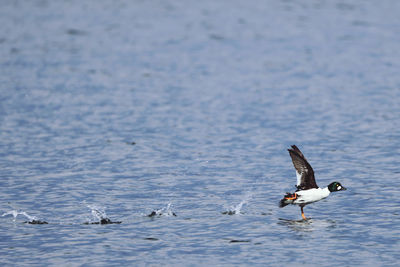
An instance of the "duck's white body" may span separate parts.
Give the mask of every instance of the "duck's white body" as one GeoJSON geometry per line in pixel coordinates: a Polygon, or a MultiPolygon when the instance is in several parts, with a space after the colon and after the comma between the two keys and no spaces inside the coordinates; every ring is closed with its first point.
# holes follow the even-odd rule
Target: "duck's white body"
{"type": "Polygon", "coordinates": [[[294,200],[293,204],[301,205],[305,205],[311,203],[316,202],[325,198],[329,196],[330,194],[328,187],[324,187],[326,188],[314,188],[306,190],[302,190],[295,192],[298,196],[296,200],[294,200]]]}

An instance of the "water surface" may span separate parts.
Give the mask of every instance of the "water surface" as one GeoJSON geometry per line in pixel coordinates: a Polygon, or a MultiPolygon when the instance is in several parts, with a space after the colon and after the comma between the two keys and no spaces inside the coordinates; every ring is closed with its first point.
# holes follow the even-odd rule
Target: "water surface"
{"type": "Polygon", "coordinates": [[[5,265],[121,266],[126,265],[245,265],[278,266],[293,264],[305,266],[394,266],[400,259],[399,229],[400,127],[400,51],[400,3],[396,1],[375,2],[307,1],[300,3],[293,1],[80,1],[55,2],[51,1],[2,1],[0,12],[0,216],[0,262],[5,265]],[[285,192],[294,190],[295,174],[287,149],[292,144],[298,145],[313,166],[319,187],[337,180],[349,189],[305,208],[309,221],[300,221],[300,208],[292,206],[279,209],[277,203],[285,192]],[[121,224],[90,224],[100,221],[103,216],[121,224]],[[27,224],[33,220],[45,221],[49,224],[27,224]],[[157,216],[148,217],[154,210],[157,216]]]}

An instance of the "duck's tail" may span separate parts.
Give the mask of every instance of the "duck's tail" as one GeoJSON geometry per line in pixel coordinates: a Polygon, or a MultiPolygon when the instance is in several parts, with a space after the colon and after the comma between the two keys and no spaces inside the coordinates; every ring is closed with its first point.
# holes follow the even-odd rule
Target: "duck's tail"
{"type": "Polygon", "coordinates": [[[279,203],[279,207],[282,208],[291,203],[287,203],[287,202],[284,198],[282,199],[281,199],[279,203]]]}
{"type": "Polygon", "coordinates": [[[295,193],[286,193],[286,194],[283,199],[281,199],[279,203],[279,207],[282,208],[286,206],[286,205],[293,204],[293,202],[297,199],[298,195],[295,193]]]}

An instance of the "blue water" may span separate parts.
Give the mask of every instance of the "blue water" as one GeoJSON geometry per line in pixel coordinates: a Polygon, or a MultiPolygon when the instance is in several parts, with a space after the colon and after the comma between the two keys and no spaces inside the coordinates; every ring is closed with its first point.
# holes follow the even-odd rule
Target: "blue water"
{"type": "Polygon", "coordinates": [[[0,264],[10,266],[53,265],[68,266],[106,266],[160,265],[177,266],[242,265],[277,266],[396,266],[400,260],[400,186],[400,74],[400,2],[393,1],[215,1],[0,1],[0,216],[0,264]],[[319,187],[337,180],[349,189],[305,208],[305,214],[312,219],[302,222],[298,206],[278,207],[278,202],[285,192],[295,190],[296,175],[286,149],[293,144],[299,146],[313,167],[319,187]],[[120,224],[94,225],[103,217],[120,224]],[[27,224],[33,220],[45,221],[49,224],[27,224]]]}

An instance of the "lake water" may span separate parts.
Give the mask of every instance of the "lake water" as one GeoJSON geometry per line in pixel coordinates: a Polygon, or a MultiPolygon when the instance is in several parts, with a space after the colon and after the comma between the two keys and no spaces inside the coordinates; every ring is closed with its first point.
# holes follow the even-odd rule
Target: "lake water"
{"type": "Polygon", "coordinates": [[[146,265],[189,266],[232,265],[285,266],[397,266],[400,261],[400,161],[400,1],[179,1],[43,1],[0,1],[0,216],[0,263],[5,266],[123,266],[146,265]],[[278,209],[278,202],[285,192],[294,190],[295,172],[286,149],[293,144],[299,146],[313,167],[320,187],[339,180],[349,190],[332,194],[329,198],[305,207],[309,221],[301,221],[300,208],[293,206],[278,209]],[[120,224],[91,224],[107,218],[120,224]],[[42,221],[48,224],[29,224],[25,221],[42,221]]]}

